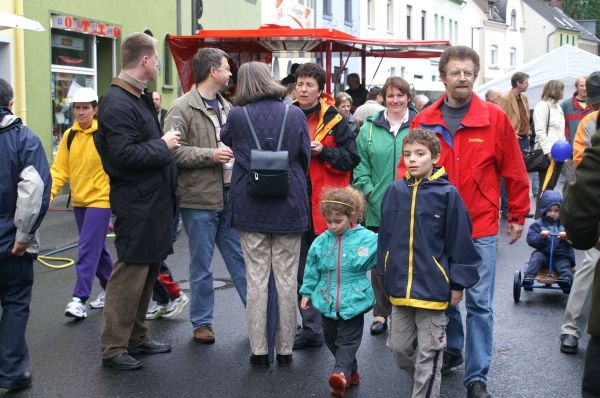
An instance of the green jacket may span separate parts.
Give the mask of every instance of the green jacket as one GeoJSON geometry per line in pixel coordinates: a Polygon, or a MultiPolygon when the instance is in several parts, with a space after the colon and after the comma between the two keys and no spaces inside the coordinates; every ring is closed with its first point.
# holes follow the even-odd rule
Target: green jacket
{"type": "MultiPolygon", "coordinates": [[[[585,149],[583,158],[576,171],[576,181],[569,185],[561,209],[561,220],[567,233],[568,238],[576,249],[586,250],[596,245],[600,236],[600,129],[592,136],[591,147],[585,149]]],[[[591,335],[600,337],[600,274],[597,263],[592,294],[592,307],[590,313],[588,325],[588,331],[591,335]]]]}
{"type": "Polygon", "coordinates": [[[360,164],[353,170],[353,185],[365,195],[367,199],[365,214],[365,225],[369,227],[379,227],[381,220],[380,214],[383,195],[391,183],[397,179],[397,168],[402,155],[402,140],[408,132],[410,124],[417,112],[414,108],[408,108],[409,116],[408,121],[402,125],[396,137],[390,132],[389,124],[385,118],[384,111],[380,111],[371,117],[367,118],[367,122],[362,126],[356,141],[358,152],[361,159],[360,164]]]}
{"type": "MultiPolygon", "coordinates": [[[[224,203],[223,172],[223,166],[219,163],[215,163],[212,158],[214,152],[217,148],[217,134],[212,117],[217,115],[209,113],[208,109],[197,89],[193,87],[189,92],[173,101],[172,105],[165,118],[164,131],[168,131],[175,123],[181,133],[180,147],[172,152],[178,167],[178,187],[181,197],[180,207],[205,210],[223,210],[224,203]]],[[[232,105],[219,94],[217,94],[221,107],[221,117],[223,126],[232,105]]]]}
{"type": "Polygon", "coordinates": [[[318,236],[310,247],[305,267],[303,284],[300,290],[300,295],[311,299],[311,305],[320,312],[323,316],[334,319],[339,319],[337,313],[343,319],[347,320],[370,310],[375,303],[374,291],[365,273],[370,269],[375,267],[377,250],[377,235],[364,227],[358,225],[339,236],[328,230],[318,236]]]}

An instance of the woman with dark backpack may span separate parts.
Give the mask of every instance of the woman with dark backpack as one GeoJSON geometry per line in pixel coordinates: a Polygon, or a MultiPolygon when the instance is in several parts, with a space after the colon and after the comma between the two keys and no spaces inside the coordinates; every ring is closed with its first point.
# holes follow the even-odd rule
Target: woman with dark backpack
{"type": "Polygon", "coordinates": [[[234,107],[230,112],[226,123],[221,132],[221,141],[233,150],[235,160],[226,211],[229,226],[239,230],[246,265],[247,281],[247,320],[252,354],[250,361],[253,366],[268,367],[267,319],[268,285],[270,275],[273,271],[278,296],[278,317],[276,345],[277,361],[279,365],[290,365],[296,327],[296,295],[301,233],[309,229],[309,216],[306,178],[310,160],[310,145],[307,122],[303,113],[298,107],[286,105],[280,100],[285,94],[286,89],[274,80],[266,64],[259,62],[250,62],[240,66],[234,107]],[[280,164],[286,154],[281,152],[287,152],[285,178],[257,167],[257,161],[276,157],[280,164]],[[272,179],[272,183],[262,184],[263,177],[272,179]]]}

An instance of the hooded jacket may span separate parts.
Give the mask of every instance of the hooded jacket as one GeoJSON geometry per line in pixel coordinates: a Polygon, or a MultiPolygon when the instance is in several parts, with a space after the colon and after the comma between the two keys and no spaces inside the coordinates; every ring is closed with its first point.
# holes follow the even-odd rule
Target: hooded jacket
{"type": "Polygon", "coordinates": [[[358,225],[338,236],[328,230],[316,238],[309,250],[300,295],[311,299],[311,305],[324,316],[333,319],[338,319],[338,313],[343,320],[350,319],[371,309],[375,303],[374,291],[369,280],[366,275],[367,271],[375,266],[377,247],[377,235],[364,227],[358,225]]]}
{"type": "Polygon", "coordinates": [[[354,134],[347,123],[334,106],[334,100],[329,94],[323,93],[315,112],[307,116],[311,141],[319,141],[323,146],[321,153],[311,158],[309,170],[310,184],[310,195],[313,227],[316,236],[328,229],[320,210],[319,203],[322,192],[325,188],[340,187],[345,187],[349,185],[352,171],[360,161],[355,142],[354,134]]]}
{"type": "Polygon", "coordinates": [[[396,173],[399,162],[402,157],[402,140],[408,132],[410,124],[418,112],[413,108],[408,108],[408,122],[401,126],[395,137],[390,131],[390,126],[385,117],[385,111],[381,111],[371,117],[367,117],[367,122],[362,126],[356,142],[361,161],[353,173],[353,185],[362,192],[366,197],[365,225],[369,227],[379,227],[380,220],[381,201],[385,192],[391,183],[397,179],[396,173]]]}
{"type": "Polygon", "coordinates": [[[26,255],[30,257],[36,257],[39,247],[36,233],[47,211],[49,203],[51,186],[51,179],[46,156],[39,138],[5,107],[0,107],[0,258],[9,256],[15,241],[32,244],[26,251],[26,255]]]}
{"type": "MultiPolygon", "coordinates": [[[[469,212],[473,225],[472,239],[498,234],[499,224],[500,176],[504,177],[509,199],[509,222],[523,225],[530,208],[529,181],[522,154],[513,129],[505,113],[497,106],[482,100],[473,93],[469,108],[454,136],[449,133],[440,108],[447,95],[441,96],[435,103],[417,114],[411,126],[413,128],[420,127],[436,132],[442,147],[439,165],[444,166],[452,183],[458,190],[469,212]]],[[[404,162],[401,162],[399,176],[404,175],[404,162]]]]}
{"type": "MultiPolygon", "coordinates": [[[[549,258],[552,238],[544,238],[540,236],[540,231],[547,230],[553,233],[563,232],[564,228],[559,219],[555,220],[545,215],[550,207],[556,205],[560,207],[562,204],[562,197],[558,191],[548,190],[541,195],[541,218],[530,225],[527,236],[527,242],[532,248],[536,249],[535,252],[541,252],[549,258]]],[[[573,247],[567,241],[554,238],[554,244],[553,255],[559,257],[565,257],[569,259],[573,267],[575,264],[575,255],[573,247]]]]}
{"type": "Polygon", "coordinates": [[[465,207],[455,187],[449,183],[444,168],[434,168],[432,177],[417,180],[409,175],[404,179],[395,181],[387,190],[382,201],[382,219],[379,231],[377,257],[377,273],[383,277],[384,287],[393,305],[404,306],[436,310],[444,310],[449,306],[450,290],[459,290],[473,286],[479,279],[477,270],[482,261],[471,238],[471,223],[465,207]]]}
{"type": "Polygon", "coordinates": [[[104,171],[100,157],[94,143],[93,135],[98,129],[97,120],[93,120],[92,125],[89,129],[82,129],[76,120],[72,127],[66,130],[59,145],[56,157],[51,168],[52,182],[52,200],[68,180],[70,180],[72,201],[74,207],[110,208],[109,196],[110,192],[110,184],[108,176],[104,171]],[[70,148],[67,147],[67,141],[70,134],[75,134],[70,148]]]}

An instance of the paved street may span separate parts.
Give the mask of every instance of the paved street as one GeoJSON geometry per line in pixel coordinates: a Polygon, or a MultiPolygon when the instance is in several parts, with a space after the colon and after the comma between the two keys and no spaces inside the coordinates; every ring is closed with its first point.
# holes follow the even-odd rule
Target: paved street
{"type": "MultiPolygon", "coordinates": [[[[328,397],[327,378],[334,362],[326,348],[295,352],[291,368],[271,368],[265,371],[253,370],[247,362],[251,353],[247,337],[245,311],[234,288],[227,288],[216,291],[215,322],[216,344],[207,346],[192,341],[192,330],[186,310],[175,319],[147,322],[153,338],[173,344],[173,351],[169,354],[140,357],[144,362],[143,369],[132,372],[121,372],[101,367],[99,348],[101,310],[89,310],[87,320],[74,322],[64,316],[65,305],[70,299],[75,277],[75,268],[54,270],[35,263],[35,279],[28,337],[34,383],[31,389],[20,394],[0,393],[0,396],[39,397],[198,397],[328,397]]],[[[504,224],[498,247],[497,276],[495,298],[496,321],[494,351],[489,388],[494,397],[579,397],[585,350],[571,357],[559,352],[558,337],[567,296],[557,291],[547,292],[523,292],[520,304],[513,303],[512,292],[513,271],[522,266],[531,252],[523,238],[514,245],[508,247],[504,224]]],[[[347,393],[347,397],[410,397],[410,384],[406,376],[395,364],[391,354],[385,345],[386,335],[372,337],[368,332],[370,314],[365,321],[365,333],[358,357],[362,383],[347,393]]],[[[76,242],[77,236],[72,212],[50,211],[42,226],[42,248],[46,250],[76,242]]],[[[183,232],[168,262],[177,280],[185,281],[187,277],[187,238],[183,232]]],[[[442,397],[466,397],[460,369],[442,380],[442,397]]],[[[229,277],[217,251],[214,261],[214,276],[221,279],[229,277]]],[[[57,255],[76,258],[76,249],[71,249],[57,255]]],[[[587,344],[586,336],[580,343],[584,349],[587,344]]],[[[96,280],[94,296],[100,288],[96,280]]]]}

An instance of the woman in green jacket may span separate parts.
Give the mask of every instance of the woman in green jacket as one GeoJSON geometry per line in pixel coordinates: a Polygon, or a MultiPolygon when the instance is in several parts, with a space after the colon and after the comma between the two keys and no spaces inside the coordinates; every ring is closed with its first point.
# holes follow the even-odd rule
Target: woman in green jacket
{"type": "MultiPolygon", "coordinates": [[[[364,224],[370,230],[377,232],[380,224],[380,213],[381,201],[385,192],[391,183],[397,179],[397,168],[402,156],[402,139],[407,134],[411,122],[417,112],[414,108],[408,106],[411,100],[411,92],[409,84],[402,77],[389,77],[382,88],[385,109],[368,118],[366,123],[361,127],[356,143],[361,160],[358,166],[353,170],[353,185],[367,197],[367,203],[364,224]]],[[[374,319],[370,329],[372,334],[381,334],[387,329],[387,319],[391,312],[391,305],[385,294],[381,280],[372,270],[371,277],[376,299],[376,304],[373,310],[374,319]]]]}

